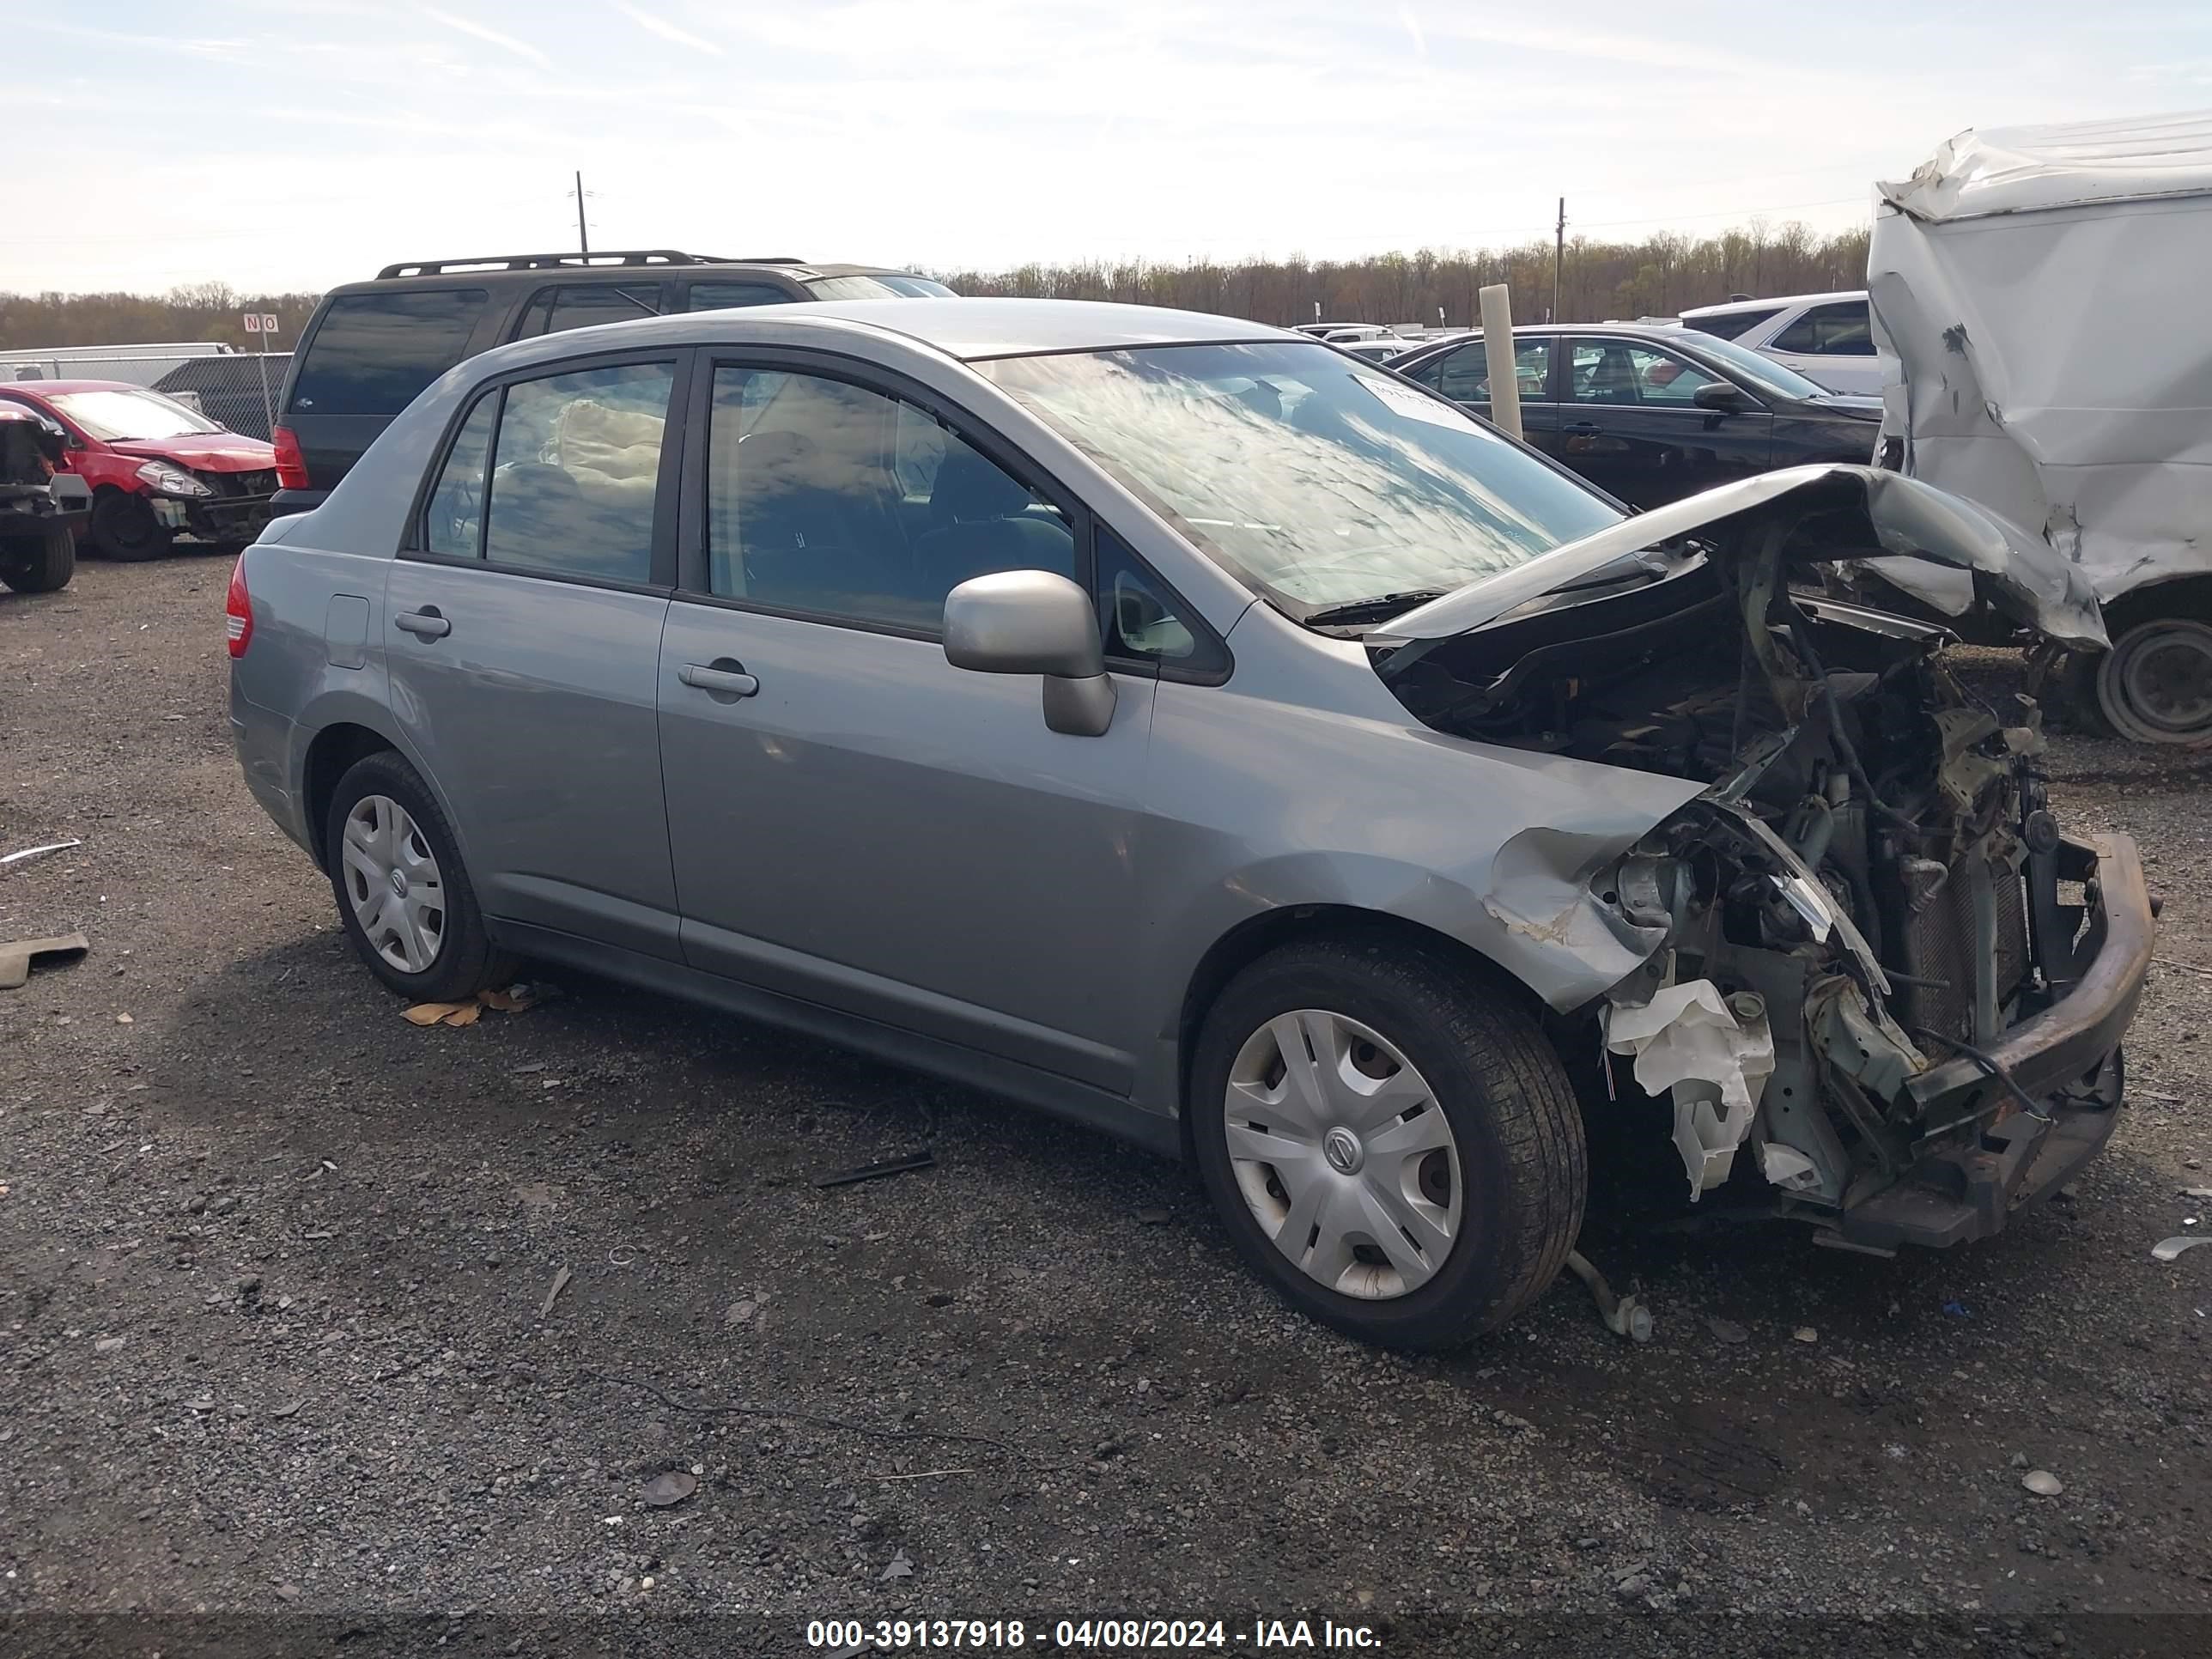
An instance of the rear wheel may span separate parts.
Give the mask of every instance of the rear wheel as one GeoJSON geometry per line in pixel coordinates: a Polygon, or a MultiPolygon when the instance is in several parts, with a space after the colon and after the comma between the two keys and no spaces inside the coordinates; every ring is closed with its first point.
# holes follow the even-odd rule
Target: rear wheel
{"type": "Polygon", "coordinates": [[[2191,613],[2195,595],[2172,591],[2160,615],[2145,616],[2142,606],[2121,608],[2109,619],[2113,642],[2110,651],[2070,658],[2065,678],[2070,707],[2093,731],[2138,742],[2169,744],[2212,742],[2212,626],[2191,613]]]}
{"type": "Polygon", "coordinates": [[[164,556],[170,550],[174,533],[161,525],[145,498],[118,489],[105,490],[94,503],[88,534],[94,548],[105,556],[124,562],[142,562],[164,556]]]}
{"type": "Polygon", "coordinates": [[[21,593],[57,592],[71,580],[76,563],[75,537],[66,526],[52,526],[40,532],[0,536],[0,580],[21,593]]]}
{"type": "Polygon", "coordinates": [[[1388,938],[1315,941],[1265,956],[1231,982],[1207,1016],[1194,1058],[1189,1111],[1200,1172],[1240,1254],[1294,1306],[1347,1334],[1377,1344],[1425,1351],[1453,1347],[1509,1321],[1556,1277],[1580,1227],[1587,1180],[1582,1126],[1569,1079],[1534,1021],[1449,955],[1388,938]]]}
{"type": "Polygon", "coordinates": [[[460,1000],[512,979],[515,964],[489,938],[450,827],[428,789],[403,758],[387,750],[369,755],[352,765],[338,781],[325,817],[325,859],[344,928],[366,963],[387,986],[416,1001],[460,1000]]]}

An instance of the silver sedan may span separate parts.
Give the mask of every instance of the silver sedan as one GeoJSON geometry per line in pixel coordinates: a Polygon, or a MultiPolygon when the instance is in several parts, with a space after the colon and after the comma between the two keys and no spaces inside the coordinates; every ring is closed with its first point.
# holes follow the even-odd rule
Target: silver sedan
{"type": "Polygon", "coordinates": [[[951,1077],[1190,1159],[1245,1259],[1301,1309],[1369,1340],[1437,1348],[1504,1323],[1557,1275],[1583,1224],[1589,1137],[1679,1158],[1678,1201],[1794,1219],[1875,1252],[1985,1234],[2098,1150],[2119,1103],[2118,1046],[2143,977],[2151,923],[2132,848],[2063,835],[2042,798],[2033,707],[1985,708],[1944,670],[1942,628],[1810,597],[1822,565],[1875,551],[1963,566],[2024,624],[2078,644],[2102,638],[2094,604],[2039,542],[1911,481],[1850,466],[1767,475],[1638,518],[1439,398],[1311,339],[1219,318],[1096,304],[955,299],[768,307],[585,328],[472,357],[424,392],[316,511],[277,523],[239,562],[228,598],[234,736],[248,787],[330,878],[339,916],[371,972],[411,1000],[470,998],[535,958],[623,979],[951,1077]]]}

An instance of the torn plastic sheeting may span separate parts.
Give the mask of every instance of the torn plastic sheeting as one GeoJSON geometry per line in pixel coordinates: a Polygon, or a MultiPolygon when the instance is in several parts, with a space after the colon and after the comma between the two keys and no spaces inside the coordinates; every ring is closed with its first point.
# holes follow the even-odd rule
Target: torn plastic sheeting
{"type": "Polygon", "coordinates": [[[1749,1133],[1765,1082],[1774,1068],[1774,1048],[1763,1005],[1748,994],[1729,1000],[1710,979],[1662,988],[1642,1007],[1608,1006],[1606,1040],[1611,1052],[1636,1057],[1632,1074],[1648,1094],[1671,1093],[1674,1109],[1674,1143],[1687,1171],[1692,1201],[1729,1177],[1735,1151],[1749,1133]]]}

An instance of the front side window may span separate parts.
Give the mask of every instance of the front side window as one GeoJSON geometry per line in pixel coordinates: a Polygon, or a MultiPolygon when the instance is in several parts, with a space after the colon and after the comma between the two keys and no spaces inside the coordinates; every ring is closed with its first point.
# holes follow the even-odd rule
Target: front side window
{"type": "Polygon", "coordinates": [[[1875,355],[1868,304],[1865,301],[1834,301],[1812,307],[1778,334],[1770,347],[1775,350],[1810,355],[1844,356],[1870,356],[1875,355]]]}
{"type": "Polygon", "coordinates": [[[222,431],[218,424],[173,399],[149,391],[114,389],[51,394],[52,406],[91,437],[104,441],[166,439],[222,431]]]}
{"type": "Polygon", "coordinates": [[[437,376],[460,361],[488,301],[487,291],[480,288],[398,291],[343,295],[331,301],[308,342],[290,393],[291,406],[319,416],[395,416],[437,376]]]}
{"type": "Polygon", "coordinates": [[[1186,619],[1184,602],[1149,570],[1120,538],[1101,526],[1095,533],[1097,599],[1103,652],[1109,659],[1136,659],[1202,674],[1218,673],[1229,667],[1226,651],[1205,627],[1186,619]]]}
{"type": "Polygon", "coordinates": [[[1036,568],[1075,575],[1074,540],[1063,513],[921,408],[881,392],[817,375],[721,366],[715,374],[709,413],[707,517],[709,591],[715,595],[837,620],[933,632],[940,628],[945,595],[962,580],[1002,569],[1036,568]]]}
{"type": "Polygon", "coordinates": [[[640,283],[565,284],[540,289],[525,308],[514,337],[526,338],[597,325],[630,320],[660,313],[660,285],[657,281],[640,283]]]}
{"type": "Polygon", "coordinates": [[[598,367],[514,383],[480,399],[457,435],[427,511],[422,543],[430,551],[591,580],[643,584],[651,580],[652,544],[661,451],[674,371],[669,363],[598,367]],[[491,457],[488,477],[480,458],[491,457]]]}
{"type": "Polygon", "coordinates": [[[795,297],[782,289],[771,283],[741,282],[691,283],[686,297],[686,310],[692,311],[744,307],[760,305],[790,302],[795,297]]]}
{"type": "Polygon", "coordinates": [[[1572,398],[1577,404],[1638,404],[1664,407],[1692,407],[1698,387],[1719,382],[1719,378],[1670,353],[1621,341],[1577,341],[1575,345],[1572,398]]]}
{"type": "Polygon", "coordinates": [[[1282,341],[1246,344],[1191,344],[1059,354],[980,362],[977,368],[1163,514],[1198,548],[1302,615],[1387,595],[1445,591],[1515,567],[1561,544],[1615,524],[1620,515],[1601,497],[1441,399],[1316,343],[1282,341]]]}

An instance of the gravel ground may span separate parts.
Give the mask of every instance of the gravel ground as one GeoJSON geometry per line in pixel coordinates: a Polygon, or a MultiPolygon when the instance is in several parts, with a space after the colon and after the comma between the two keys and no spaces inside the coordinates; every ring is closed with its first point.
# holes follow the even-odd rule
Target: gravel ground
{"type": "Polygon", "coordinates": [[[540,1006],[457,1030],[410,1026],[337,933],[329,889],[246,795],[228,747],[220,611],[228,565],[202,556],[136,568],[92,563],[58,596],[0,596],[0,852],[75,835],[84,845],[0,872],[0,939],[83,929],[92,953],[0,997],[0,1599],[17,1639],[111,1640],[155,1630],[164,1651],[246,1651],[245,1630],[301,1651],[350,1636],[522,1652],[586,1627],[611,1651],[709,1632],[715,1651],[803,1651],[809,1618],[1024,1619],[1138,1614],[1224,1618],[1231,1649],[1259,1617],[1366,1625],[1395,1652],[1477,1652],[1496,1639],[1606,1652],[1694,1627],[1704,1651],[1826,1646],[1841,1618],[1862,1650],[1984,1640],[2031,1650],[2203,1651],[2212,1601],[2207,1363],[2212,1250],[2156,1264],[2149,1248],[2212,1206],[2179,1194],[2212,1182],[2212,1119],[2203,1104],[2212,983],[2205,760],[2063,737],[2054,745],[2057,804],[2071,823],[2135,833],[2166,901],[2159,969],[2130,1049],[2133,1101],[2112,1146],[2072,1193],[1982,1245],[1886,1261],[1822,1250],[1781,1229],[1658,1238],[1598,1222],[1583,1247],[1656,1312],[1648,1347],[1612,1338],[1570,1277],[1512,1329],[1449,1360],[1370,1352],[1289,1314],[1242,1270],[1182,1172],[1103,1139],[820,1046],[577,976],[540,1006]],[[934,1169],[830,1191],[815,1175],[927,1146],[934,1169]],[[239,1614],[235,1627],[48,1616],[239,1614]],[[672,1471],[697,1480],[683,1502],[652,1507],[649,1483],[672,1471]],[[2022,1488],[2030,1468],[2063,1482],[2053,1498],[2022,1488]]]}

